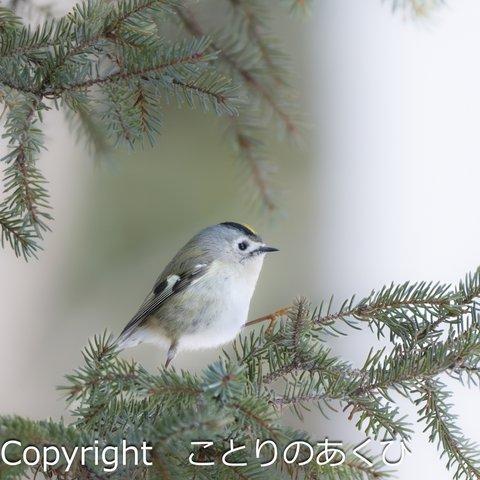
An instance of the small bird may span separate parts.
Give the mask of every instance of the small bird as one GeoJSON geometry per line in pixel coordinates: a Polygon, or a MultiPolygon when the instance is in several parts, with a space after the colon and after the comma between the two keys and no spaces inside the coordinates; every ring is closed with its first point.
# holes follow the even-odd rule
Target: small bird
{"type": "Polygon", "coordinates": [[[139,309],[118,337],[117,344],[119,348],[133,347],[141,343],[151,343],[169,347],[165,367],[169,365],[179,350],[190,350],[216,347],[232,340],[238,333],[247,320],[250,303],[264,260],[265,253],[278,251],[277,248],[266,246],[253,229],[246,225],[233,222],[225,222],[204,228],[181,248],[159,276],[152,289],[139,309]]]}

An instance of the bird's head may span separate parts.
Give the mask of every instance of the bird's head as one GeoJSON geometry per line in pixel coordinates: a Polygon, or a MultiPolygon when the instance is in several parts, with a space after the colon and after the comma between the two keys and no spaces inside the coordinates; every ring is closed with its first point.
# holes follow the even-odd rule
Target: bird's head
{"type": "Polygon", "coordinates": [[[224,263],[231,263],[241,265],[248,267],[254,264],[261,264],[266,254],[272,252],[278,251],[276,247],[267,246],[259,235],[250,227],[246,225],[234,222],[224,222],[204,229],[204,240],[207,244],[211,255],[224,263]]]}

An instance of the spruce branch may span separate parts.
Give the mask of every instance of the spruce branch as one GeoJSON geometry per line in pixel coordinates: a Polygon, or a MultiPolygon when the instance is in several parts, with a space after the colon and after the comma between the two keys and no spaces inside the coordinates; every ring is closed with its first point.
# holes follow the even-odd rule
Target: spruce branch
{"type": "Polygon", "coordinates": [[[0,243],[3,247],[4,243],[8,243],[13,250],[16,256],[24,256],[26,260],[28,257],[35,256],[40,248],[36,241],[36,235],[30,226],[24,224],[24,222],[13,214],[9,209],[4,206],[0,211],[0,243]]]}
{"type": "MultiPolygon", "coordinates": [[[[397,338],[406,339],[414,331],[424,336],[433,331],[442,323],[455,318],[462,313],[465,309],[480,292],[478,285],[480,272],[476,271],[474,275],[468,275],[466,287],[462,281],[457,291],[451,291],[449,285],[429,283],[425,282],[415,283],[407,282],[403,284],[385,286],[357,302],[354,297],[343,302],[337,311],[333,311],[333,297],[327,302],[323,302],[315,310],[312,317],[312,321],[327,333],[334,335],[343,334],[335,324],[341,322],[353,328],[358,328],[361,322],[366,323],[372,328],[377,327],[377,335],[384,336],[386,328],[390,330],[392,340],[397,338]],[[428,322],[428,317],[435,317],[433,322],[428,322]]],[[[253,324],[271,319],[271,315],[249,322],[253,324]]]]}
{"type": "Polygon", "coordinates": [[[262,129],[257,120],[250,119],[246,122],[239,117],[231,119],[230,126],[226,133],[231,139],[235,154],[242,162],[240,170],[243,170],[246,164],[248,171],[248,177],[255,188],[254,193],[250,198],[253,204],[259,203],[265,207],[268,212],[273,213],[277,208],[277,201],[272,187],[271,170],[271,164],[268,159],[264,142],[260,139],[262,129]],[[252,128],[255,124],[259,128],[252,128]]]}
{"type": "Polygon", "coordinates": [[[278,41],[268,32],[268,26],[265,20],[268,16],[266,5],[259,1],[254,2],[243,0],[230,0],[233,10],[233,20],[239,24],[238,28],[245,29],[250,41],[257,46],[262,62],[277,86],[288,86],[288,71],[285,65],[287,59],[282,50],[277,44],[278,41]]]}
{"type": "MultiPolygon", "coordinates": [[[[159,36],[159,25],[168,24],[172,10],[181,4],[175,0],[121,0],[110,5],[99,0],[93,0],[77,4],[70,13],[59,19],[47,19],[37,28],[25,27],[13,12],[2,7],[0,17],[0,94],[8,112],[4,130],[12,151],[3,159],[7,164],[5,176],[6,204],[13,213],[31,226],[40,240],[50,218],[46,182],[38,168],[37,161],[42,143],[41,112],[49,109],[51,103],[65,108],[71,121],[81,125],[80,133],[88,139],[95,152],[108,152],[111,143],[123,142],[134,148],[143,144],[154,145],[162,124],[162,103],[171,98],[181,104],[213,111],[218,115],[237,116],[236,93],[230,78],[214,67],[218,52],[212,50],[206,37],[190,39],[165,39],[159,36]]],[[[21,238],[28,241],[29,236],[24,234],[21,238]]],[[[9,234],[8,239],[19,238],[9,234]]],[[[6,229],[2,235],[7,239],[6,229]]]]}
{"type": "Polygon", "coordinates": [[[441,456],[447,455],[447,470],[456,466],[456,471],[453,476],[454,480],[476,478],[480,478],[480,465],[479,446],[466,438],[455,423],[456,417],[452,412],[452,406],[448,401],[451,396],[443,383],[435,378],[419,385],[418,390],[420,396],[415,403],[420,407],[419,414],[421,418],[427,425],[425,429],[430,433],[429,439],[431,443],[436,443],[438,448],[442,450],[441,456]]]}
{"type": "Polygon", "coordinates": [[[21,19],[16,15],[14,13],[10,8],[6,8],[2,6],[0,9],[0,31],[5,34],[15,30],[22,24],[21,19]]]}
{"type": "Polygon", "coordinates": [[[363,462],[359,459],[352,455],[347,455],[345,462],[337,466],[324,465],[320,466],[315,466],[308,470],[305,476],[306,480],[318,480],[322,479],[333,480],[340,480],[344,479],[353,480],[370,480],[387,479],[392,477],[392,472],[386,469],[379,458],[370,455],[371,466],[363,462]]]}
{"type": "MultiPolygon", "coordinates": [[[[234,349],[237,360],[247,362],[252,379],[257,379],[258,386],[272,393],[272,404],[278,407],[288,406],[301,417],[301,410],[315,404],[325,416],[329,409],[335,409],[331,402],[339,402],[352,420],[356,418],[357,427],[376,435],[382,432],[399,435],[407,441],[411,435],[410,427],[394,405],[391,390],[413,400],[420,385],[436,380],[445,373],[461,381],[466,377],[468,384],[476,384],[480,359],[480,334],[476,301],[480,294],[478,270],[454,287],[423,283],[387,287],[356,304],[347,301],[338,312],[332,313],[324,307],[308,315],[298,324],[294,317],[306,308],[302,302],[291,307],[294,316],[278,322],[274,332],[267,333],[268,329],[262,328],[258,336],[245,337],[237,342],[234,349]],[[436,329],[446,325],[446,329],[428,337],[419,347],[417,329],[408,329],[403,343],[395,344],[390,354],[382,350],[370,353],[361,369],[356,369],[332,355],[328,348],[314,344],[324,333],[325,325],[351,315],[358,315],[364,321],[381,330],[383,325],[371,321],[391,309],[396,315],[388,320],[402,322],[406,318],[425,329],[423,310],[429,311],[430,324],[436,329]],[[299,350],[299,325],[309,325],[301,337],[305,343],[299,350]],[[283,386],[282,394],[276,393],[283,386]]],[[[253,324],[269,320],[270,316],[266,315],[253,324]]]]}
{"type": "MultiPolygon", "coordinates": [[[[450,313],[457,319],[438,335],[430,335],[422,345],[416,342],[417,332],[407,330],[413,338],[400,343],[392,340],[390,349],[372,350],[359,368],[334,355],[325,343],[325,324],[318,321],[318,312],[303,298],[288,307],[258,319],[259,329],[251,329],[234,343],[232,352],[223,352],[219,359],[197,374],[163,368],[153,374],[134,361],[122,359],[111,336],[105,334],[94,338],[83,352],[84,364],[67,377],[67,384],[62,388],[71,407],[75,420],[72,424],[36,422],[21,418],[0,417],[0,442],[10,438],[12,426],[16,426],[22,439],[32,444],[64,442],[68,445],[100,439],[102,444],[119,445],[123,438],[134,444],[145,438],[154,447],[152,471],[144,466],[122,466],[107,478],[123,480],[153,473],[166,478],[188,478],[206,473],[185,462],[192,450],[189,442],[203,437],[215,443],[209,450],[194,452],[200,459],[218,462],[207,473],[221,479],[237,478],[271,478],[271,472],[261,468],[253,450],[256,439],[273,439],[281,449],[295,440],[309,441],[307,434],[290,430],[282,424],[281,416],[287,406],[302,418],[302,410],[317,406],[323,415],[328,416],[329,411],[343,412],[366,435],[381,439],[385,434],[398,437],[408,444],[412,436],[411,423],[401,412],[393,394],[397,393],[409,399],[419,407],[419,421],[426,423],[431,439],[448,458],[447,466],[454,469],[454,479],[478,477],[478,447],[466,439],[456,425],[448,394],[441,379],[445,374],[460,380],[478,377],[480,362],[480,318],[476,306],[479,282],[478,270],[453,287],[423,283],[392,286],[371,295],[367,302],[361,302],[363,319],[378,318],[378,310],[394,308],[398,315],[398,321],[403,321],[402,309],[410,316],[418,314],[420,307],[429,310],[432,320],[450,313]],[[220,462],[227,445],[226,438],[247,446],[235,459],[249,463],[245,468],[228,467],[220,462]]],[[[287,477],[355,479],[387,478],[389,474],[375,458],[370,466],[348,455],[345,462],[339,468],[312,463],[303,467],[289,465],[282,471],[287,477]]],[[[103,478],[100,467],[89,464],[76,466],[69,475],[60,468],[38,473],[58,479],[103,478]]],[[[421,314],[418,325],[425,319],[421,314]]],[[[28,473],[25,466],[20,473],[28,473]]]]}
{"type": "MultiPolygon", "coordinates": [[[[203,4],[191,8],[182,0],[116,0],[112,2],[83,0],[61,19],[46,15],[38,26],[25,25],[20,17],[23,7],[16,12],[4,6],[0,10],[0,97],[9,112],[8,122],[23,115],[23,104],[36,103],[26,135],[32,140],[36,134],[39,146],[43,127],[40,113],[53,107],[65,109],[71,124],[78,126],[76,133],[99,155],[111,152],[113,146],[124,145],[136,149],[155,144],[164,122],[163,104],[172,100],[181,105],[213,112],[229,119],[222,123],[235,155],[240,160],[241,182],[252,186],[246,197],[253,207],[260,205],[269,216],[280,209],[273,177],[274,168],[268,152],[272,119],[283,137],[295,139],[299,137],[301,122],[295,112],[296,97],[289,74],[292,70],[280,41],[271,33],[271,20],[275,11],[265,0],[228,0],[226,12],[219,15],[214,29],[200,21],[203,4]],[[182,26],[173,33],[171,26],[182,26]]],[[[19,150],[17,160],[9,165],[6,180],[14,213],[25,209],[39,240],[49,221],[47,184],[37,165],[38,152],[28,158],[19,150]]],[[[284,4],[291,10],[305,10],[311,1],[284,0],[284,4]]],[[[14,9],[29,3],[15,0],[9,4],[14,9]]]]}
{"type": "MultiPolygon", "coordinates": [[[[154,144],[162,125],[162,103],[172,98],[180,105],[207,110],[230,117],[234,132],[232,142],[258,194],[248,198],[265,206],[270,213],[277,208],[270,179],[271,168],[265,157],[264,136],[267,131],[265,120],[251,121],[261,111],[250,96],[256,97],[266,104],[289,132],[295,131],[293,118],[269,87],[272,82],[286,87],[287,69],[283,65],[284,58],[268,30],[270,10],[259,2],[240,2],[225,16],[228,24],[232,18],[238,27],[206,40],[213,32],[203,31],[195,15],[186,8],[183,2],[175,0],[119,0],[110,4],[96,0],[76,4],[71,12],[58,19],[47,18],[37,27],[26,26],[11,10],[2,7],[0,14],[0,92],[3,99],[16,97],[20,102],[8,102],[16,119],[21,111],[21,103],[36,100],[41,110],[49,109],[51,104],[65,108],[70,122],[81,127],[77,131],[97,153],[109,152],[111,144],[125,143],[133,148],[154,144]],[[173,20],[181,21],[187,29],[190,38],[164,38],[159,35],[173,20]],[[235,45],[245,45],[241,53],[235,45]],[[257,53],[261,56],[261,60],[253,60],[257,53]],[[240,110],[241,120],[236,120],[240,110]]],[[[45,230],[47,219],[45,182],[36,165],[36,157],[31,161],[24,161],[22,152],[7,175],[8,189],[19,194],[12,201],[23,201],[38,233],[45,230]],[[12,186],[23,182],[21,192],[12,186]]],[[[31,119],[40,136],[41,117],[35,113],[31,119]]],[[[288,97],[279,92],[277,97],[288,97]]]]}
{"type": "Polygon", "coordinates": [[[5,191],[10,194],[5,203],[17,214],[26,216],[25,220],[39,231],[47,228],[41,217],[49,218],[47,214],[40,211],[40,207],[47,207],[46,202],[48,196],[43,186],[44,180],[40,173],[35,166],[36,157],[39,153],[43,145],[41,132],[35,125],[40,102],[36,98],[21,100],[19,105],[15,105],[13,112],[11,107],[6,123],[6,132],[3,137],[9,139],[10,152],[0,160],[7,164],[6,174],[5,191]]]}
{"type": "MultiPolygon", "coordinates": [[[[299,128],[291,110],[280,98],[286,99],[292,95],[285,89],[288,85],[286,71],[283,65],[284,58],[277,50],[274,45],[276,41],[263,35],[265,22],[261,19],[267,17],[266,12],[261,2],[236,1],[232,1],[234,15],[233,22],[240,22],[240,26],[236,27],[231,25],[224,32],[217,33],[211,44],[212,49],[219,52],[219,57],[227,72],[238,80],[249,103],[260,101],[272,112],[285,133],[296,138],[299,134],[299,128]],[[237,33],[232,36],[232,30],[237,33]],[[246,46],[239,49],[239,45],[246,46]],[[277,95],[272,94],[275,90],[277,95]]],[[[233,119],[227,133],[236,154],[246,165],[250,173],[251,182],[256,188],[256,197],[270,214],[278,208],[272,192],[271,171],[270,162],[266,159],[265,138],[268,134],[264,127],[265,117],[249,114],[241,109],[239,119],[233,119]]],[[[195,16],[193,11],[184,6],[176,8],[177,15],[187,32],[198,38],[204,36],[204,29],[195,16]]]]}
{"type": "Polygon", "coordinates": [[[360,322],[365,323],[371,328],[376,328],[378,337],[385,336],[385,330],[390,331],[390,339],[405,342],[417,341],[414,334],[426,334],[428,329],[432,334],[441,323],[462,314],[462,304],[455,301],[455,293],[449,290],[449,285],[437,284],[424,282],[418,283],[407,283],[387,286],[377,292],[373,291],[370,295],[357,302],[353,298],[344,302],[338,311],[332,313],[332,301],[321,304],[317,312],[314,321],[328,332],[335,334],[339,333],[335,325],[337,321],[342,321],[349,326],[357,328],[360,322]],[[442,319],[435,325],[429,318],[442,319]]]}
{"type": "Polygon", "coordinates": [[[8,147],[10,151],[0,160],[6,164],[4,175],[5,192],[6,196],[1,207],[4,220],[1,225],[2,231],[2,239],[6,239],[13,248],[17,256],[21,255],[25,258],[35,255],[38,250],[36,241],[42,238],[43,232],[49,229],[47,222],[52,218],[49,212],[48,194],[44,186],[46,182],[36,165],[36,161],[43,145],[43,139],[42,132],[36,126],[42,107],[41,100],[36,97],[23,98],[15,98],[10,104],[3,137],[8,139],[8,147]]]}
{"type": "Polygon", "coordinates": [[[217,76],[208,71],[203,71],[197,78],[187,81],[177,78],[172,78],[173,94],[179,104],[185,103],[193,108],[198,103],[204,111],[209,111],[210,107],[219,115],[226,114],[232,117],[238,116],[238,111],[235,104],[235,100],[232,96],[232,89],[225,81],[228,79],[217,76]]]}

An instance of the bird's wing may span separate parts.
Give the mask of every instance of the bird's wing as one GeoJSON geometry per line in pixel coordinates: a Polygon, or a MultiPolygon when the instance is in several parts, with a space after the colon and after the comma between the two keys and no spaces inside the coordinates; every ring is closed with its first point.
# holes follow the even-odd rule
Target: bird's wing
{"type": "Polygon", "coordinates": [[[201,263],[193,266],[191,269],[179,274],[172,273],[168,275],[162,275],[155,284],[151,292],[140,307],[138,311],[123,330],[119,337],[119,339],[128,337],[134,330],[143,324],[145,320],[155,313],[166,300],[176,294],[182,291],[195,281],[203,276],[208,270],[209,265],[206,263],[201,263]]]}

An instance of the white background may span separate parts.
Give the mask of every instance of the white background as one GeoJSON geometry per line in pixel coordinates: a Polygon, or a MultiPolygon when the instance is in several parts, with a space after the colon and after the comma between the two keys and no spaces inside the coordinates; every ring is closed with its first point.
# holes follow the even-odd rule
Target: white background
{"type": "MultiPolygon", "coordinates": [[[[318,249],[321,282],[327,282],[338,298],[348,298],[353,292],[364,293],[391,281],[420,280],[437,280],[453,282],[480,263],[480,212],[479,208],[480,148],[480,2],[474,0],[452,1],[427,20],[413,22],[400,13],[392,16],[388,7],[375,0],[326,0],[321,2],[316,16],[315,47],[311,55],[314,74],[321,93],[315,100],[319,117],[317,148],[321,161],[317,162],[318,202],[318,234],[323,247],[318,249]]],[[[412,456],[405,460],[399,470],[399,478],[451,479],[425,435],[415,435],[412,456]]],[[[473,438],[480,439],[479,400],[478,390],[470,391],[456,385],[454,400],[462,427],[473,438]]],[[[354,337],[342,340],[338,348],[354,360],[360,361],[366,348],[354,337]]],[[[339,438],[349,427],[327,428],[339,438]]]]}

